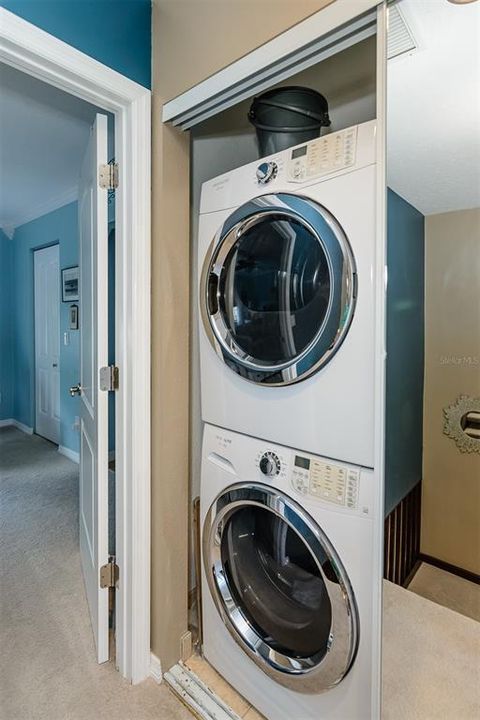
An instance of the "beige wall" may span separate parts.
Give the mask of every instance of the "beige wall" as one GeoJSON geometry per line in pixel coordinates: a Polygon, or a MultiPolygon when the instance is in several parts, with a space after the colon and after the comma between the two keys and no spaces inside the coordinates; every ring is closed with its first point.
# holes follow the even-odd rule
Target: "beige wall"
{"type": "Polygon", "coordinates": [[[453,440],[443,434],[443,409],[455,402],[459,395],[480,396],[480,209],[434,215],[426,218],[425,359],[424,434],[424,466],[421,552],[480,574],[480,455],[460,453],[453,440]]]}
{"type": "Polygon", "coordinates": [[[333,0],[154,0],[154,10],[157,20],[157,26],[154,30],[154,42],[158,50],[158,63],[154,70],[156,80],[161,86],[164,97],[168,100],[176,96],[327,5],[333,0]],[[161,33],[161,45],[159,41],[159,29],[161,33]]]}
{"type": "Polygon", "coordinates": [[[180,658],[180,637],[187,628],[188,500],[189,456],[189,378],[188,367],[189,343],[189,135],[161,124],[162,104],[331,2],[326,0],[153,0],[153,89],[152,141],[153,145],[152,209],[152,467],[152,651],[159,656],[165,670],[180,658]]]}

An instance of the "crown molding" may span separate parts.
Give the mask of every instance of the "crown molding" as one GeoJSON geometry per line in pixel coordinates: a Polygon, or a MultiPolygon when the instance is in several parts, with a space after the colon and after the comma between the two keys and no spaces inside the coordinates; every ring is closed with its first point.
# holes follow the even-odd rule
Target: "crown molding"
{"type": "Polygon", "coordinates": [[[73,186],[50,198],[46,201],[30,208],[28,211],[9,220],[0,222],[0,226],[7,236],[12,238],[16,229],[26,224],[77,200],[78,200],[78,186],[73,186]]]}

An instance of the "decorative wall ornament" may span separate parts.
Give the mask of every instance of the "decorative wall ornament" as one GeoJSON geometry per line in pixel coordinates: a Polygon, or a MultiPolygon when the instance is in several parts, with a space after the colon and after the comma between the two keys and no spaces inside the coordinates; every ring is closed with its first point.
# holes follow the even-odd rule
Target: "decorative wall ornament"
{"type": "Polygon", "coordinates": [[[443,410],[444,416],[444,434],[454,440],[461,453],[480,453],[480,397],[471,397],[461,394],[453,404],[443,410]]]}

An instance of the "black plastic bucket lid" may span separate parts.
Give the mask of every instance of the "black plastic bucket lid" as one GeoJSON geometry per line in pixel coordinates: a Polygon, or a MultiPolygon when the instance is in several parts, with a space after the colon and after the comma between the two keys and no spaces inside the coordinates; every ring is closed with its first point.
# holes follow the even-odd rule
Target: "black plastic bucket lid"
{"type": "Polygon", "coordinates": [[[320,128],[329,126],[328,103],[325,97],[313,89],[297,86],[275,88],[266,92],[253,100],[247,117],[257,130],[284,133],[316,131],[320,128]]]}

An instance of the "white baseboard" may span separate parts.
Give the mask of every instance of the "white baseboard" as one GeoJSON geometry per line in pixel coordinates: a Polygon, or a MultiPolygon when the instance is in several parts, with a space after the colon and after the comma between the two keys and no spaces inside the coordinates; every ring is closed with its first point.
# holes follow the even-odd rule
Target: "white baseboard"
{"type": "Polygon", "coordinates": [[[149,674],[152,679],[159,685],[162,681],[162,673],[160,660],[155,654],[151,652],[150,657],[150,665],[149,674]]]}
{"type": "Polygon", "coordinates": [[[13,418],[2,420],[0,422],[0,427],[11,426],[15,427],[26,434],[31,435],[33,434],[33,428],[26,425],[13,418]]]}
{"type": "Polygon", "coordinates": [[[64,446],[59,445],[58,448],[58,452],[77,464],[79,464],[80,461],[79,452],[74,451],[64,446]]]}
{"type": "Polygon", "coordinates": [[[13,425],[18,429],[23,432],[29,435],[33,435],[33,427],[30,427],[14,419],[13,421],[13,425]]]}

